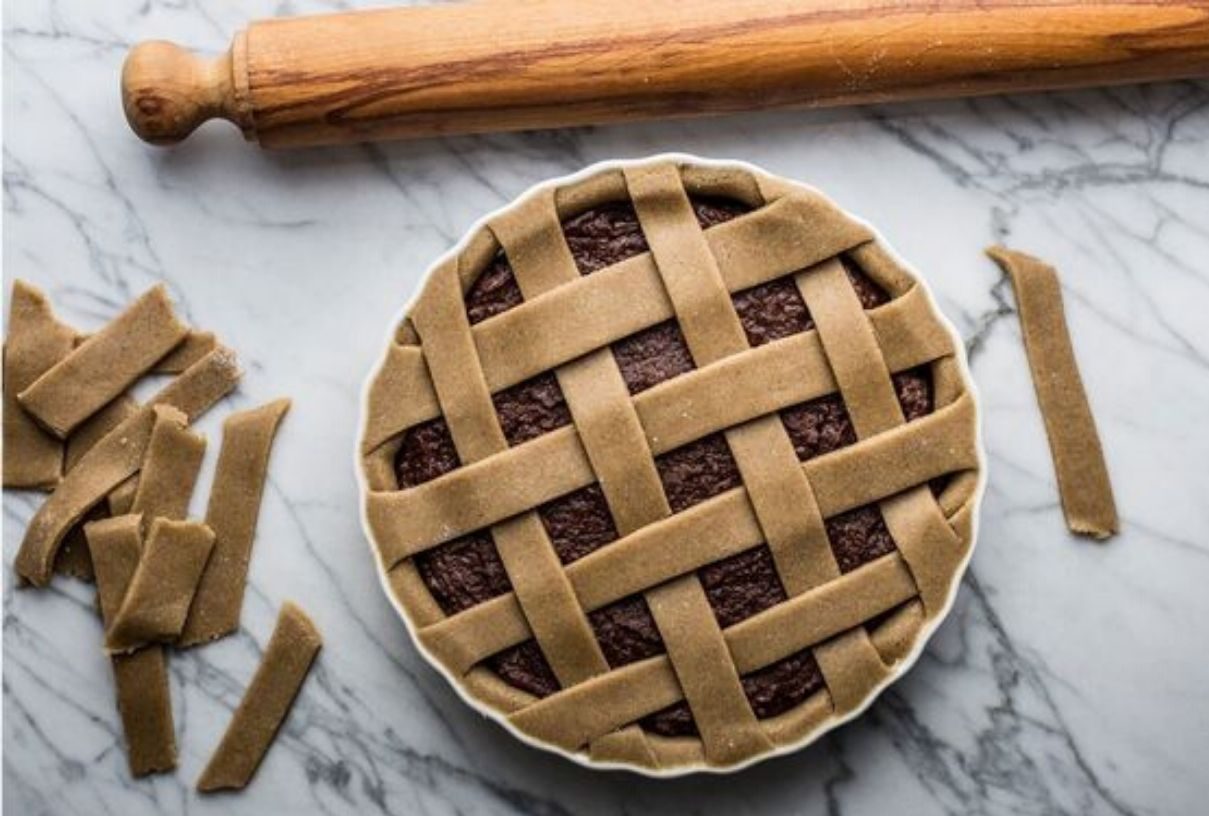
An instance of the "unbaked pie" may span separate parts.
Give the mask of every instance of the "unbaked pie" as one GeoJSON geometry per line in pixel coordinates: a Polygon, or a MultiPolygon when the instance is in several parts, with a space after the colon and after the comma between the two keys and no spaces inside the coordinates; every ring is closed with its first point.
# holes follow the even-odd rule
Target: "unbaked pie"
{"type": "Polygon", "coordinates": [[[945,612],[970,553],[980,482],[976,408],[960,346],[923,287],[861,224],[818,193],[743,166],[662,160],[601,167],[539,188],[491,217],[434,269],[401,323],[369,387],[360,447],[367,526],[390,593],[425,652],[477,706],[533,741],[589,763],[667,772],[733,767],[799,745],[860,710],[908,664],[945,612]]]}

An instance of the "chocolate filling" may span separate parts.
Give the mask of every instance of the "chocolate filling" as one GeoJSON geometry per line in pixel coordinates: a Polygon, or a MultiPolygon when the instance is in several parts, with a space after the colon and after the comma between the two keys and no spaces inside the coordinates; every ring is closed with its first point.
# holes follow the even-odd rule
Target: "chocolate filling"
{"type": "MultiPolygon", "coordinates": [[[[428,550],[415,558],[420,575],[442,609],[450,615],[510,590],[510,582],[488,530],[480,531],[428,550]]],[[[767,547],[763,544],[697,571],[719,625],[725,628],[787,599],[767,547]]],[[[658,456],[656,466],[672,511],[676,513],[741,484],[739,471],[722,434],[714,434],[658,456]]],[[[636,213],[628,202],[601,205],[562,223],[567,243],[581,274],[589,274],[648,250],[636,213]]],[[[536,510],[562,563],[567,564],[615,540],[619,536],[600,486],[592,485],[547,503],[536,510]]],[[[669,320],[614,343],[611,349],[632,395],[695,368],[678,323],[669,320]]],[[[492,399],[508,445],[518,445],[572,421],[555,374],[547,372],[496,394],[492,399]]],[[[749,342],[755,347],[814,327],[791,275],[733,294],[733,301],[749,342]]],[[[614,668],[665,652],[663,642],[644,598],[633,595],[590,613],[588,619],[609,665],[614,668]]],[[[741,677],[743,689],[759,719],[786,712],[823,687],[823,677],[809,649],[741,677]]],[[[781,417],[798,457],[803,461],[855,443],[857,437],[840,396],[831,395],[782,410],[781,417]]],[[[826,520],[826,531],[841,571],[846,572],[895,550],[895,544],[876,505],[867,505],[826,520]]],[[[455,469],[461,464],[444,420],[436,419],[408,430],[395,460],[399,486],[409,488],[455,469]]],[[[521,304],[523,298],[507,259],[500,252],[472,284],[465,298],[472,325],[521,304]]],[[[560,686],[536,641],[531,640],[489,658],[485,663],[509,684],[541,697],[557,691],[560,686]]],[[[893,375],[894,389],[908,422],[933,409],[930,375],[926,367],[893,375]]],[[[687,703],[682,702],[644,718],[642,727],[666,736],[694,735],[697,730],[687,703]]],[[[693,197],[692,207],[703,230],[741,215],[749,209],[733,201],[693,197]]],[[[866,310],[887,302],[887,293],[845,258],[849,280],[866,310]]]]}

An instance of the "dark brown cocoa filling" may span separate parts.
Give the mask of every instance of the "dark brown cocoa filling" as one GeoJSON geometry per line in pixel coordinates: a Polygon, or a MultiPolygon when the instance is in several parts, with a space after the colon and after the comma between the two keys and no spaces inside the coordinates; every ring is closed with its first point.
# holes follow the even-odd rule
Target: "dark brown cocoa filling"
{"type": "MultiPolygon", "coordinates": [[[[415,557],[422,578],[446,614],[453,614],[512,589],[489,532],[483,530],[439,546],[415,557]]],[[[761,545],[697,571],[719,625],[725,628],[787,599],[767,547],[761,545]]],[[[723,435],[714,434],[657,457],[656,464],[670,507],[676,513],[741,484],[740,474],[723,435]]],[[[563,222],[566,240],[581,274],[589,274],[649,250],[635,212],[628,203],[603,205],[563,222]]],[[[569,564],[619,537],[600,486],[592,485],[542,505],[537,512],[562,563],[569,564]]],[[[670,320],[614,343],[611,349],[632,395],[693,369],[693,361],[678,325],[670,320]]],[[[812,328],[814,324],[791,276],[734,293],[733,301],[750,344],[756,346],[812,328]]],[[[508,444],[517,445],[572,421],[556,377],[546,372],[492,397],[508,444]]],[[[590,613],[588,619],[609,665],[614,668],[665,652],[663,642],[644,598],[633,595],[590,613]]],[[[741,678],[744,691],[758,718],[772,717],[792,708],[823,687],[823,676],[808,649],[741,678]]],[[[798,456],[803,461],[855,443],[857,437],[840,396],[831,395],[782,410],[781,417],[798,456]]],[[[841,570],[845,572],[895,550],[894,542],[876,505],[868,505],[826,520],[826,531],[841,570]]],[[[400,487],[411,487],[457,468],[460,464],[446,424],[439,418],[408,430],[395,461],[400,487]]],[[[474,324],[521,304],[522,296],[507,260],[501,252],[474,282],[465,296],[469,321],[474,324]]],[[[536,642],[531,640],[489,658],[485,663],[508,683],[541,697],[557,691],[560,686],[536,642]]],[[[908,422],[933,410],[930,372],[925,367],[894,375],[894,388],[908,422]]],[[[644,728],[670,737],[697,733],[688,705],[683,702],[643,719],[644,728]]],[[[703,230],[742,214],[748,209],[734,202],[694,197],[692,205],[703,230]]],[[[889,300],[880,287],[845,259],[845,270],[864,308],[873,308],[889,300]]]]}

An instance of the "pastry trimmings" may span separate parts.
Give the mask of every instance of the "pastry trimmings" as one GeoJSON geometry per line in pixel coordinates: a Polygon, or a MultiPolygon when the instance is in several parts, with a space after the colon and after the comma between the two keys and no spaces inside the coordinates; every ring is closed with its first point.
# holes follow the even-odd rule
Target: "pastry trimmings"
{"type": "Polygon", "coordinates": [[[181,412],[169,406],[156,406],[153,428],[129,512],[143,515],[148,526],[156,517],[182,521],[187,513],[189,504],[199,473],[206,446],[205,438],[189,430],[187,417],[181,412]]]}
{"type": "Polygon", "coordinates": [[[36,423],[21,407],[17,395],[70,353],[74,344],[75,332],[55,318],[49,303],[42,291],[18,279],[12,289],[7,337],[3,352],[3,487],[51,489],[58,483],[63,471],[63,443],[36,423]]]}
{"type": "Polygon", "coordinates": [[[152,288],[135,301],[121,314],[42,375],[18,395],[21,405],[42,425],[61,438],[119,395],[163,358],[189,334],[188,328],[176,318],[165,288],[161,285],[152,288]]]}
{"type": "Polygon", "coordinates": [[[249,783],[289,711],[322,645],[320,634],[308,616],[294,603],[287,601],[280,611],[275,628],[260,663],[223,736],[197,783],[198,790],[204,792],[225,789],[241,789],[249,783]]]}
{"type": "MultiPolygon", "coordinates": [[[[134,776],[170,770],[176,766],[176,747],[165,654],[160,646],[152,645],[131,654],[115,655],[112,659],[118,706],[126,738],[129,768],[134,776]]],[[[139,562],[142,546],[142,517],[130,515],[87,524],[85,533],[94,566],[103,624],[107,630],[116,617],[139,562]]]]}
{"type": "Polygon", "coordinates": [[[198,585],[198,581],[214,546],[214,532],[203,523],[157,518],[151,522],[141,556],[120,608],[106,634],[105,647],[112,653],[128,652],[154,642],[175,642],[181,633],[198,585]]]}
{"type": "Polygon", "coordinates": [[[1056,272],[1052,267],[1033,257],[1001,247],[992,247],[986,251],[1009,276],[1015,293],[1028,360],[1054,463],[1062,505],[1068,526],[1072,532],[1104,540],[1117,532],[1119,523],[1110,480],[1099,437],[1082,382],[1064,315],[1062,295],[1056,272]]]}
{"type": "Polygon", "coordinates": [[[289,399],[281,399],[256,408],[232,414],[223,422],[223,438],[206,514],[206,523],[215,533],[214,550],[202,574],[179,641],[184,646],[199,644],[226,635],[238,629],[252,547],[266,481],[269,456],[280,422],[291,405],[289,399]]]}
{"type": "Polygon", "coordinates": [[[233,353],[220,346],[172,381],[144,406],[114,428],[84,456],[32,518],[15,561],[17,573],[39,587],[46,585],[50,579],[55,554],[64,535],[85,513],[141,467],[143,455],[150,440],[154,419],[154,405],[168,405],[176,408],[192,419],[199,415],[235,387],[240,375],[233,353]]]}

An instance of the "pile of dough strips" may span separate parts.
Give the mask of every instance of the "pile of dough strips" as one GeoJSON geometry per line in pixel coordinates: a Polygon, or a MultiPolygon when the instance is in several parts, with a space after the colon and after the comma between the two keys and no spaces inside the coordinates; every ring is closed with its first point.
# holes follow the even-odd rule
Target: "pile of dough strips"
{"type": "MultiPolygon", "coordinates": [[[[193,331],[178,318],[163,286],[151,288],[97,333],[85,337],[56,319],[44,293],[18,279],[13,286],[3,364],[3,487],[50,491],[30,522],[14,565],[20,580],[31,587],[46,587],[57,572],[95,583],[132,775],[138,776],[175,769],[177,754],[167,670],[168,647],[185,648],[208,643],[238,630],[250,556],[273,438],[290,402],[286,398],[227,416],[204,522],[185,518],[207,445],[204,437],[190,430],[190,424],[236,387],[241,374],[234,354],[210,333],[193,331]],[[128,395],[132,385],[147,375],[171,375],[171,381],[143,405],[128,395]]],[[[284,719],[322,643],[317,629],[300,607],[286,601],[257,671],[198,783],[198,790],[239,789],[249,782],[284,719]]]]}

